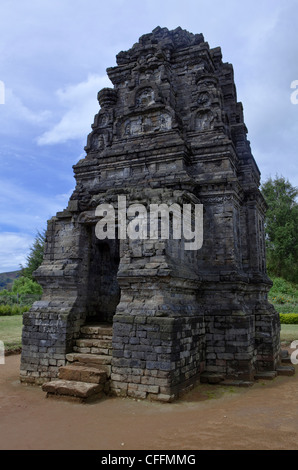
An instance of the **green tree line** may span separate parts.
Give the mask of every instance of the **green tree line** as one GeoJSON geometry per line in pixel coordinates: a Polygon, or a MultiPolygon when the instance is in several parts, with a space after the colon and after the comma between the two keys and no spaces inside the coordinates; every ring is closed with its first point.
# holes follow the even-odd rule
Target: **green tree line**
{"type": "Polygon", "coordinates": [[[292,282],[298,283],[298,205],[297,200],[298,192],[298,188],[293,186],[289,181],[282,176],[276,176],[274,179],[270,178],[262,184],[261,190],[268,206],[265,221],[266,253],[267,253],[267,267],[269,275],[277,277],[281,277],[292,282]]]}
{"type": "Polygon", "coordinates": [[[45,231],[41,232],[38,232],[26,258],[26,267],[21,266],[20,276],[15,279],[10,289],[4,289],[0,291],[0,304],[7,304],[11,305],[16,304],[32,304],[36,300],[42,296],[42,287],[34,280],[33,273],[40,265],[43,259],[45,236],[45,231]]]}

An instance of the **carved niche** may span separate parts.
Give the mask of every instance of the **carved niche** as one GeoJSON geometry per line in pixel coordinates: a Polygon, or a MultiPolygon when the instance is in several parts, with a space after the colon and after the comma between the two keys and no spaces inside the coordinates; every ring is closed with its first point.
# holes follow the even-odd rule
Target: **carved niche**
{"type": "Polygon", "coordinates": [[[122,136],[127,137],[132,136],[136,136],[152,132],[165,131],[169,131],[172,127],[172,117],[169,112],[162,110],[155,110],[151,112],[144,114],[137,114],[132,116],[125,120],[122,126],[122,136]]]}
{"type": "Polygon", "coordinates": [[[210,109],[206,109],[208,110],[201,110],[196,113],[195,120],[195,130],[198,131],[203,131],[210,130],[214,128],[215,117],[213,113],[210,109]]]}
{"type": "Polygon", "coordinates": [[[191,129],[200,132],[206,131],[214,129],[214,126],[220,118],[220,107],[219,109],[220,98],[219,93],[217,88],[218,84],[217,78],[209,75],[205,75],[201,76],[197,76],[197,91],[194,95],[194,104],[192,108],[193,112],[191,122],[191,129]]]}
{"type": "Polygon", "coordinates": [[[146,87],[139,91],[139,92],[136,97],[136,106],[139,107],[143,108],[151,105],[155,103],[155,101],[154,90],[150,87],[146,87]]]}

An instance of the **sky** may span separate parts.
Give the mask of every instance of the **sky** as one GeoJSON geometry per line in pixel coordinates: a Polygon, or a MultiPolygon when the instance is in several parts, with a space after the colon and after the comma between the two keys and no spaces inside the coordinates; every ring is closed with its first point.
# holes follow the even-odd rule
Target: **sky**
{"type": "Polygon", "coordinates": [[[261,173],[261,181],[277,175],[286,177],[292,185],[298,186],[297,146],[298,142],[298,0],[251,0],[247,2],[236,0],[124,0],[0,0],[0,272],[14,271],[24,264],[37,232],[45,229],[50,218],[65,208],[75,185],[72,166],[85,156],[84,148],[95,115],[99,110],[97,92],[103,87],[112,86],[106,74],[106,69],[116,65],[116,54],[133,46],[143,34],[149,33],[157,26],[174,29],[179,26],[195,34],[201,32],[211,48],[221,46],[224,61],[233,64],[238,101],[243,103],[244,117],[253,154],[261,173]]]}

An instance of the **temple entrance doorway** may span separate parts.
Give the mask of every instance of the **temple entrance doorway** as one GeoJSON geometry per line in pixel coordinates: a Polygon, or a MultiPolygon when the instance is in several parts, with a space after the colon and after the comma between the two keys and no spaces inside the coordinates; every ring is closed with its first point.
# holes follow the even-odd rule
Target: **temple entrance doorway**
{"type": "Polygon", "coordinates": [[[98,240],[95,234],[94,226],[89,227],[89,238],[90,242],[89,255],[89,269],[87,293],[87,302],[86,311],[87,313],[86,322],[105,322],[112,323],[116,308],[120,300],[120,290],[117,279],[117,274],[120,260],[119,251],[119,240],[98,240]]]}

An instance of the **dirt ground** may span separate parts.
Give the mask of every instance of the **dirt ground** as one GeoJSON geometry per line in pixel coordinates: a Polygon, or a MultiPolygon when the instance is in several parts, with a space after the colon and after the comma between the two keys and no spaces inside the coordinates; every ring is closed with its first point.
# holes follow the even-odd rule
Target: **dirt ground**
{"type": "Polygon", "coordinates": [[[166,404],[118,398],[108,398],[92,404],[79,404],[46,398],[40,387],[28,386],[19,383],[20,354],[6,357],[4,365],[0,365],[0,450],[178,450],[289,450],[298,448],[298,365],[295,376],[289,377],[279,376],[272,381],[261,381],[248,388],[199,385],[176,403],[166,404]]]}

